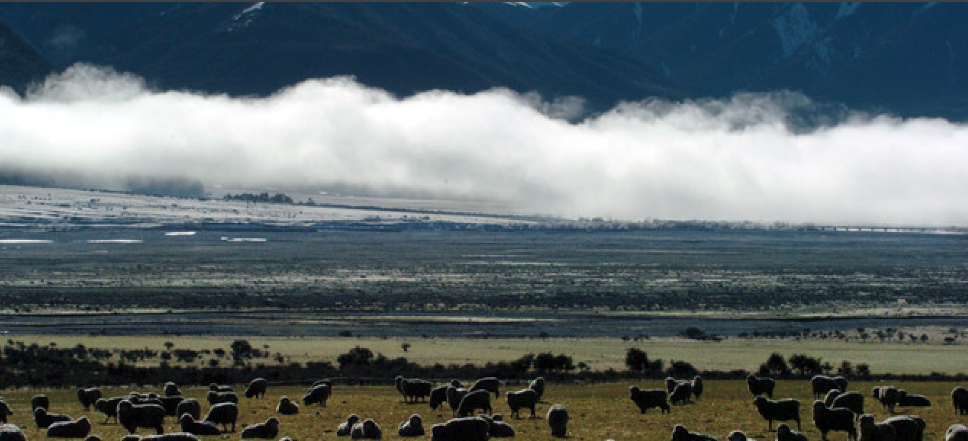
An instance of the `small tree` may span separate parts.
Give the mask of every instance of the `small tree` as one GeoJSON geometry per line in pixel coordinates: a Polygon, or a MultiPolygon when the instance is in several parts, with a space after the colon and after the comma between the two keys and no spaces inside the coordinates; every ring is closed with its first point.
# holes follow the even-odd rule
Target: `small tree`
{"type": "Polygon", "coordinates": [[[637,348],[628,348],[625,359],[625,363],[629,370],[637,373],[641,373],[647,369],[649,362],[647,354],[643,351],[637,348]]]}
{"type": "Polygon", "coordinates": [[[760,366],[760,374],[762,375],[781,376],[779,377],[789,376],[791,372],[785,358],[780,353],[772,353],[766,362],[760,366]]]}
{"type": "Polygon", "coordinates": [[[814,375],[821,373],[821,359],[819,358],[811,357],[804,354],[794,354],[790,357],[789,362],[790,366],[802,376],[814,375]]]}

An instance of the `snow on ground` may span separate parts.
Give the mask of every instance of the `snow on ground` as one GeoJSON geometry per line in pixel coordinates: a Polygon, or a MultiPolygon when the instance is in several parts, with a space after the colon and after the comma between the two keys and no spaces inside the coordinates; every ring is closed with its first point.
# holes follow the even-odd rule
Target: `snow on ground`
{"type": "Polygon", "coordinates": [[[207,223],[242,224],[256,224],[299,227],[328,222],[444,222],[486,224],[520,224],[522,220],[502,215],[447,213],[438,213],[431,210],[418,212],[398,207],[385,209],[365,199],[353,199],[353,203],[333,204],[326,206],[288,205],[212,199],[208,200],[135,195],[111,192],[0,185],[0,227],[36,226],[65,227],[77,225],[147,227],[207,223]],[[353,208],[349,205],[362,205],[368,208],[353,208]]]}

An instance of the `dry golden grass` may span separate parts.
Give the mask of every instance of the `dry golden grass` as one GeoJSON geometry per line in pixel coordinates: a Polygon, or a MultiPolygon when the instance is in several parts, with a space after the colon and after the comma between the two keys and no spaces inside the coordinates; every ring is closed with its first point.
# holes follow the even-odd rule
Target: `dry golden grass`
{"type": "MultiPolygon", "coordinates": [[[[767,424],[755,411],[744,381],[706,381],[706,393],[694,403],[682,406],[673,406],[672,413],[664,415],[653,409],[643,416],[628,398],[628,386],[635,384],[643,388],[664,387],[658,380],[593,384],[548,384],[544,400],[538,407],[539,419],[507,419],[517,432],[516,440],[552,440],[544,415],[552,403],[563,403],[572,417],[568,429],[570,439],[600,441],[611,438],[617,441],[668,440],[674,425],[682,424],[691,430],[710,434],[723,441],[731,430],[743,430],[749,437],[764,440],[774,440],[775,433],[767,431],[767,424]]],[[[327,407],[300,406],[300,415],[282,416],[274,412],[281,396],[286,395],[300,403],[306,386],[271,386],[263,399],[241,400],[239,423],[236,433],[229,433],[213,439],[238,439],[242,426],[263,421],[274,415],[282,421],[279,437],[289,436],[299,441],[336,440],[335,429],[351,413],[376,420],[383,429],[384,439],[401,440],[396,433],[397,425],[414,413],[422,415],[428,435],[417,439],[428,439],[430,426],[451,418],[450,410],[432,411],[426,403],[405,404],[392,386],[356,386],[336,385],[327,407]]],[[[114,424],[102,425],[103,415],[95,411],[83,411],[73,390],[24,389],[2,391],[15,413],[9,421],[25,428],[28,440],[46,440],[45,432],[37,429],[28,411],[30,397],[38,393],[46,394],[51,398],[52,412],[67,413],[75,417],[86,414],[94,424],[93,433],[107,441],[120,439],[125,430],[114,424]]],[[[968,417],[955,415],[949,394],[956,382],[893,382],[899,388],[928,396],[934,404],[929,408],[899,408],[898,413],[918,414],[928,422],[925,440],[940,440],[949,424],[968,422],[968,417]]],[[[776,398],[792,397],[801,400],[802,431],[812,440],[820,440],[820,435],[813,425],[810,410],[813,400],[807,380],[778,380],[776,398]]],[[[503,393],[520,386],[504,385],[500,399],[492,401],[496,413],[509,414],[503,393]]],[[[866,398],[865,410],[880,419],[888,417],[875,400],[866,398]]],[[[204,399],[206,388],[182,388],[183,393],[203,402],[203,411],[209,409],[204,399]]],[[[860,391],[867,397],[874,383],[852,382],[849,389],[860,391]]],[[[126,388],[102,388],[106,396],[122,395],[132,391],[126,388]]],[[[177,419],[170,417],[166,419],[166,431],[178,431],[177,419]]],[[[846,433],[834,432],[828,438],[833,441],[847,441],[846,433]]],[[[141,389],[146,392],[161,392],[157,389],[141,389]]],[[[140,435],[151,432],[140,428],[140,435]]]]}

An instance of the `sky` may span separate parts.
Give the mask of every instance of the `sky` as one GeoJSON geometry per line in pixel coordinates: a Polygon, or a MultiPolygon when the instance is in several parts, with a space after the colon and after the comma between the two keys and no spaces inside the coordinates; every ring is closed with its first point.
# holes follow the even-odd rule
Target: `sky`
{"type": "Polygon", "coordinates": [[[967,226],[968,216],[968,127],[941,119],[909,119],[849,112],[829,123],[806,130],[789,125],[792,116],[808,113],[816,104],[796,93],[739,94],[730,98],[674,102],[655,100],[623,103],[606,112],[586,116],[580,97],[554,99],[496,89],[469,95],[437,90],[402,98],[343,77],[308,80],[266,97],[239,97],[149,89],[141,77],[79,63],[52,77],[22,97],[9,89],[0,89],[0,167],[79,175],[98,183],[118,182],[131,176],[201,180],[205,185],[289,188],[353,187],[376,194],[406,194],[473,201],[495,201],[517,208],[523,213],[636,221],[648,219],[898,225],[967,226]]]}

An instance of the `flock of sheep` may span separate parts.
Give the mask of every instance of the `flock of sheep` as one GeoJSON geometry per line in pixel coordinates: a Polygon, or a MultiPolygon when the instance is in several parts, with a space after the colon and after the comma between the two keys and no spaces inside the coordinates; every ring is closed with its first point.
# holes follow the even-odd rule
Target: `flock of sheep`
{"type": "MultiPolygon", "coordinates": [[[[823,441],[827,441],[827,433],[834,431],[844,431],[850,441],[922,441],[926,423],[922,418],[914,415],[895,415],[878,423],[872,414],[864,413],[864,395],[855,391],[847,391],[848,381],[840,376],[816,375],[810,380],[815,401],[812,406],[812,419],[823,441]]],[[[769,431],[773,431],[773,421],[795,421],[798,430],[793,430],[785,423],[777,424],[775,441],[808,441],[806,436],[801,433],[800,401],[793,398],[773,399],[776,383],[773,378],[751,376],[747,378],[748,391],[753,395],[753,405],[760,416],[767,421],[769,431]]],[[[697,400],[702,392],[702,379],[698,376],[689,381],[666,378],[667,389],[652,389],[644,390],[632,385],[629,390],[630,398],[643,413],[652,408],[660,408],[663,414],[671,412],[670,402],[676,404],[689,401],[693,395],[697,400]]],[[[931,407],[930,399],[922,395],[910,394],[893,386],[884,386],[872,388],[872,397],[881,403],[885,411],[895,414],[895,406],[908,407],[931,407]]],[[[673,430],[671,441],[718,441],[715,437],[705,434],[691,432],[683,425],[676,425],[673,430]]],[[[958,385],[951,392],[953,406],[960,415],[968,415],[968,389],[958,385]]],[[[968,428],[960,424],[953,424],[947,429],[944,441],[968,441],[968,428]]],[[[750,441],[743,432],[738,430],[727,434],[728,441],[750,441]]]]}
{"type": "MultiPolygon", "coordinates": [[[[198,436],[221,436],[226,433],[235,432],[239,414],[239,396],[230,386],[210,385],[205,399],[211,407],[202,418],[202,405],[196,399],[183,397],[178,386],[169,382],[164,387],[164,396],[134,392],[125,396],[103,397],[100,388],[79,388],[76,396],[85,410],[95,409],[105,415],[104,425],[112,419],[129,433],[120,441],[198,441],[198,436]],[[164,433],[165,417],[178,417],[181,432],[164,433]],[[138,428],[155,430],[156,434],[141,437],[136,434],[138,428]]],[[[434,411],[445,402],[451,407],[454,418],[430,428],[432,441],[485,441],[492,437],[514,437],[514,429],[498,414],[493,414],[490,395],[499,398],[501,381],[494,377],[481,378],[466,388],[458,381],[436,388],[430,381],[397,377],[394,383],[406,402],[428,401],[434,411]]],[[[46,395],[36,395],[30,400],[36,428],[46,430],[47,438],[74,438],[89,441],[100,441],[99,437],[91,434],[92,424],[86,415],[75,419],[68,415],[49,412],[50,400],[46,395]]],[[[529,409],[531,418],[537,418],[535,407],[544,392],[544,379],[539,377],[531,381],[528,388],[506,393],[506,399],[513,416],[519,416],[520,409],[529,409]]],[[[347,436],[353,439],[382,439],[382,428],[372,419],[362,420],[353,413],[336,430],[337,436],[347,436]]],[[[279,434],[280,420],[270,416],[265,422],[246,426],[241,432],[240,439],[275,439],[279,434]]],[[[27,441],[26,435],[19,426],[7,423],[7,416],[13,413],[6,401],[0,396],[0,441],[27,441]]],[[[302,398],[303,405],[325,406],[332,392],[333,383],[328,380],[320,380],[311,386],[302,398]]],[[[548,410],[547,419],[552,436],[564,437],[567,432],[568,412],[561,404],[555,404],[548,410]]],[[[398,434],[403,437],[426,436],[420,415],[415,414],[399,424],[398,434]]],[[[263,398],[269,383],[263,378],[256,378],[249,383],[244,392],[245,398],[263,398]]],[[[282,396],[276,410],[281,415],[299,414],[299,405],[286,396],[282,396]]],[[[288,436],[278,441],[293,441],[288,436]]]]}
{"type": "MultiPolygon", "coordinates": [[[[239,397],[231,387],[211,384],[205,399],[210,406],[203,418],[199,400],[183,397],[176,384],[166,383],[163,396],[133,392],[125,396],[103,397],[99,388],[79,388],[76,396],[85,410],[93,408],[105,415],[104,425],[112,419],[129,432],[121,441],[198,441],[198,436],[222,436],[234,432],[239,413],[239,397]],[[165,417],[177,417],[181,432],[164,433],[165,417]],[[136,434],[139,428],[154,430],[156,434],[140,437],[136,434]]],[[[494,414],[491,400],[500,398],[501,380],[487,376],[466,387],[457,380],[436,387],[430,381],[399,376],[395,380],[396,389],[407,403],[426,401],[434,412],[446,403],[452,412],[452,419],[430,426],[431,441],[486,441],[492,437],[513,437],[516,431],[498,414],[494,414]]],[[[870,414],[864,412],[864,394],[847,390],[847,379],[817,375],[810,380],[813,391],[812,420],[825,441],[829,432],[844,431],[850,441],[923,441],[925,421],[914,415],[896,415],[879,422],[870,414]]],[[[753,395],[753,406],[772,432],[774,421],[778,422],[775,441],[809,441],[801,432],[800,401],[793,398],[773,399],[776,383],[772,378],[751,376],[747,378],[748,391],[753,395]],[[796,422],[794,431],[786,422],[796,422]]],[[[629,388],[629,397],[642,413],[657,407],[663,413],[671,413],[671,405],[684,404],[701,397],[704,390],[702,378],[697,376],[691,380],[666,378],[666,389],[641,389],[634,385],[629,388]]],[[[50,402],[46,395],[36,395],[30,400],[37,429],[45,429],[48,438],[71,438],[100,441],[99,437],[91,435],[92,425],[86,415],[75,419],[68,415],[49,412],[50,402]]],[[[529,418],[538,418],[535,408],[545,393],[545,380],[539,376],[522,389],[505,393],[505,401],[513,418],[521,418],[520,410],[529,409],[529,418]]],[[[928,398],[889,386],[873,387],[872,396],[892,415],[896,407],[932,406],[928,398]]],[[[382,439],[382,429],[376,421],[351,414],[336,430],[336,435],[353,439],[382,439]]],[[[244,426],[240,439],[276,439],[280,432],[280,420],[270,416],[265,422],[244,426]]],[[[568,410],[560,404],[553,404],[545,416],[552,437],[567,437],[568,410]]],[[[7,423],[7,416],[14,413],[0,396],[0,441],[27,441],[21,427],[7,423]]],[[[322,379],[308,388],[301,404],[325,406],[332,393],[333,383],[322,379]]],[[[402,437],[427,436],[420,414],[414,414],[397,426],[397,434],[402,437]]],[[[690,431],[682,425],[675,425],[670,441],[718,441],[714,436],[690,431]]],[[[951,393],[955,411],[968,416],[968,389],[958,386],[951,393]]],[[[250,382],[243,393],[246,398],[264,398],[268,385],[266,379],[256,378],[250,382]]],[[[968,427],[954,423],[947,430],[944,441],[968,441],[968,427]]],[[[298,415],[300,405],[284,395],[275,410],[281,415],[298,415]]],[[[728,433],[728,441],[750,441],[742,431],[728,433]]],[[[278,441],[293,441],[288,436],[278,441]]]]}

